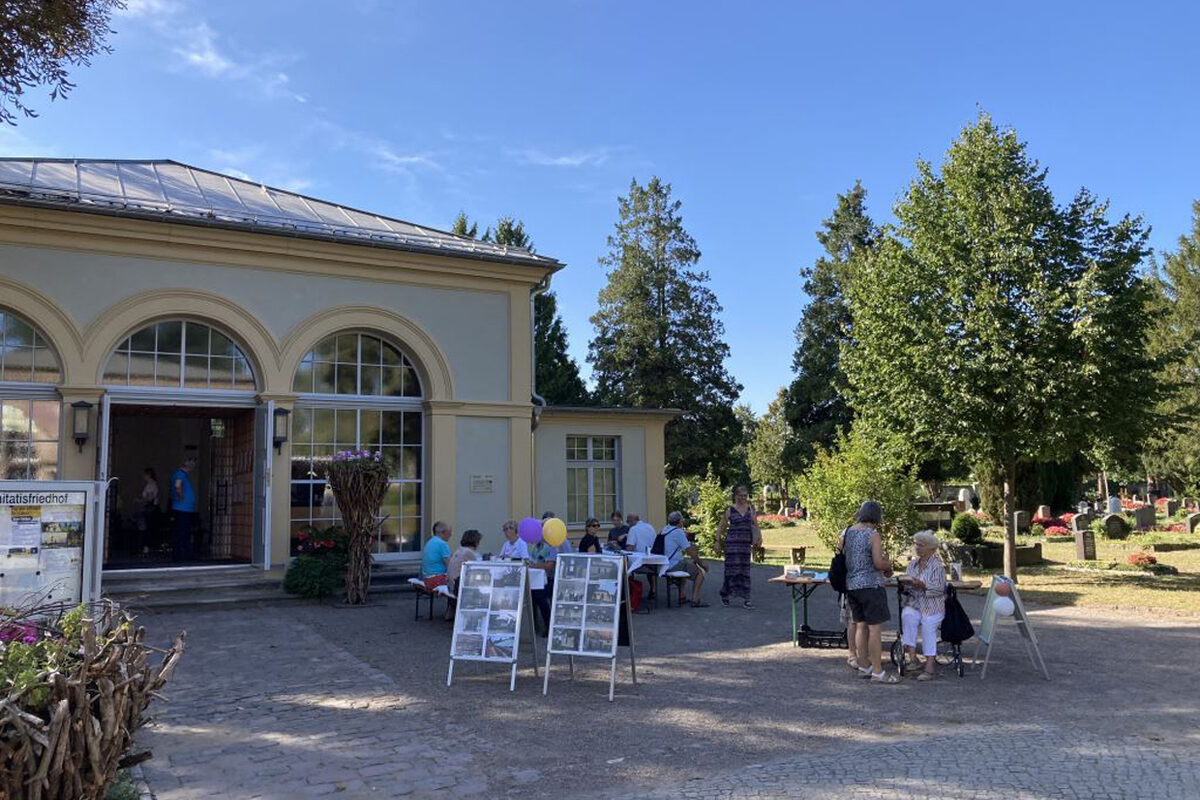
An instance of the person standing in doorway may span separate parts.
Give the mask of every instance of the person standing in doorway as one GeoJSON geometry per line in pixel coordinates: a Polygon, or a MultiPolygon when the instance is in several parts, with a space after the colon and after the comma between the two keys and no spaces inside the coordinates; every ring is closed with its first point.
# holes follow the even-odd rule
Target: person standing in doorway
{"type": "Polygon", "coordinates": [[[180,467],[172,474],[170,495],[172,509],[175,516],[173,536],[173,557],[176,562],[187,562],[193,560],[193,534],[196,516],[196,494],[190,476],[197,464],[196,457],[188,455],[180,467]]]}

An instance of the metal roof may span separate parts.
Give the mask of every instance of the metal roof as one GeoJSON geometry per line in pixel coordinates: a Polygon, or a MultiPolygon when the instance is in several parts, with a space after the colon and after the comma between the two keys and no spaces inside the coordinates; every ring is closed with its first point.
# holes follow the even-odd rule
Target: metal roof
{"type": "Polygon", "coordinates": [[[65,208],[71,210],[164,221],[206,225],[396,249],[526,265],[555,270],[563,265],[557,260],[518,248],[481,241],[316,199],[169,160],[120,160],[0,158],[0,202],[65,208]]]}

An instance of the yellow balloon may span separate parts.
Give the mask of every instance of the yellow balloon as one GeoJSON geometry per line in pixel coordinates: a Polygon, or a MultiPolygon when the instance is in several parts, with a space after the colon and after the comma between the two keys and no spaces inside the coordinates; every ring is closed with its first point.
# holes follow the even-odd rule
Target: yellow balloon
{"type": "Polygon", "coordinates": [[[567,530],[564,522],[560,519],[552,517],[547,519],[543,522],[543,540],[552,547],[558,547],[566,540],[567,534],[567,530]]]}

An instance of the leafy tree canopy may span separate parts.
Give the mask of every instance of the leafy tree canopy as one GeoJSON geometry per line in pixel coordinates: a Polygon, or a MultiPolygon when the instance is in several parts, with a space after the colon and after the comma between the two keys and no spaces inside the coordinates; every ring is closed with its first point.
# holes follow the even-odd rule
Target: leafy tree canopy
{"type": "Polygon", "coordinates": [[[50,100],[66,97],[74,85],[68,78],[69,68],[88,65],[95,54],[112,52],[105,40],[111,32],[109,24],[113,12],[125,8],[124,0],[0,0],[0,122],[15,125],[18,113],[30,118],[37,114],[25,101],[26,90],[41,86],[50,86],[50,100]]]}

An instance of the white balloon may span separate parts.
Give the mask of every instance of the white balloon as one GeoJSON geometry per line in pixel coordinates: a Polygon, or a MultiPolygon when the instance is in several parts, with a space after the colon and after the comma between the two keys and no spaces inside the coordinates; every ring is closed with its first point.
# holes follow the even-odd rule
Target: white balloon
{"type": "Polygon", "coordinates": [[[993,608],[996,614],[1002,616],[1009,616],[1013,615],[1015,608],[1013,601],[1010,597],[1001,596],[994,599],[993,604],[993,608]]]}

